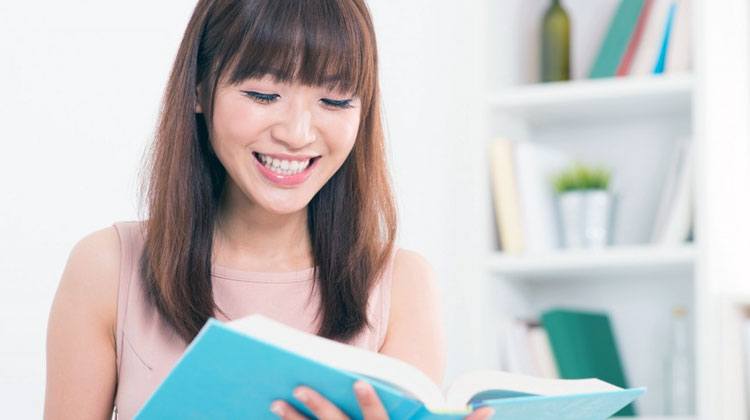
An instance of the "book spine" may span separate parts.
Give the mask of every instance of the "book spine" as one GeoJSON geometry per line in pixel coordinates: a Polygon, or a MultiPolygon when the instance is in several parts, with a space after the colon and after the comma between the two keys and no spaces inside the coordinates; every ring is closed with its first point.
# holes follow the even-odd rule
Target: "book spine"
{"type": "Polygon", "coordinates": [[[666,59],[669,47],[670,36],[672,27],[673,20],[676,8],[676,2],[672,2],[670,6],[665,27],[658,60],[653,71],[654,74],[660,74],[664,73],[666,59]]]}
{"type": "Polygon", "coordinates": [[[490,152],[490,166],[492,178],[495,213],[500,241],[502,250],[509,253],[518,254],[522,252],[524,248],[519,199],[513,155],[513,144],[510,140],[499,139],[492,144],[490,152]]]}
{"type": "Polygon", "coordinates": [[[621,0],[617,10],[611,21],[607,35],[602,43],[596,60],[590,72],[590,78],[599,78],[616,76],[616,72],[631,38],[644,4],[644,0],[621,0]]]}
{"type": "Polygon", "coordinates": [[[640,46],[654,0],[645,0],[644,4],[635,29],[621,63],[617,70],[616,75],[619,76],[624,76],[629,74],[636,52],[640,46]]]}

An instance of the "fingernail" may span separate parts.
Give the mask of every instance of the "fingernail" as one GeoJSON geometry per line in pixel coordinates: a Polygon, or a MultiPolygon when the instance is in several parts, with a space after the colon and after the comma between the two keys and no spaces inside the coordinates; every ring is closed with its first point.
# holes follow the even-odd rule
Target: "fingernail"
{"type": "Polygon", "coordinates": [[[356,381],[354,385],[354,389],[357,396],[361,398],[366,398],[369,393],[368,387],[366,383],[362,381],[356,381]]]}
{"type": "Polygon", "coordinates": [[[284,409],[283,404],[279,401],[274,401],[271,405],[271,406],[270,410],[277,415],[281,417],[283,417],[284,413],[284,409]]]}
{"type": "Polygon", "coordinates": [[[304,389],[300,388],[296,389],[295,389],[293,393],[294,397],[302,402],[306,402],[308,399],[308,394],[304,389]]]}

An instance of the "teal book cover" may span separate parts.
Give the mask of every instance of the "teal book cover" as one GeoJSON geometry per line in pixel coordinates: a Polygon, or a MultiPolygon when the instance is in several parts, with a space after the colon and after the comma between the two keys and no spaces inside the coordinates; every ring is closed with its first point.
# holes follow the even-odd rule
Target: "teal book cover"
{"type": "Polygon", "coordinates": [[[644,0],[621,0],[619,5],[610,23],[608,31],[602,43],[590,72],[590,78],[595,78],[614,77],[625,53],[643,8],[644,0]]]}
{"type": "MultiPolygon", "coordinates": [[[[212,318],[208,322],[185,351],[172,370],[139,411],[135,418],[139,420],[174,419],[273,419],[278,418],[269,409],[273,400],[282,399],[292,404],[302,413],[312,418],[312,413],[294,399],[292,392],[296,386],[304,384],[315,389],[339,407],[352,419],[363,419],[352,389],[354,382],[361,378],[373,385],[390,417],[394,419],[427,419],[444,420],[465,418],[469,410],[433,413],[410,392],[383,380],[333,367],[236,330],[212,318]]],[[[637,388],[598,393],[557,396],[539,396],[502,391],[488,391],[480,393],[466,403],[474,407],[489,405],[496,409],[495,419],[534,420],[560,419],[597,420],[605,419],[643,393],[645,389],[637,388]]]]}
{"type": "MultiPolygon", "coordinates": [[[[614,385],[624,388],[628,387],[617,344],[608,315],[604,313],[559,309],[543,312],[542,319],[542,324],[547,332],[558,369],[561,378],[567,379],[590,378],[597,378],[614,385]]],[[[616,414],[631,416],[636,414],[632,403],[616,414]]]]}

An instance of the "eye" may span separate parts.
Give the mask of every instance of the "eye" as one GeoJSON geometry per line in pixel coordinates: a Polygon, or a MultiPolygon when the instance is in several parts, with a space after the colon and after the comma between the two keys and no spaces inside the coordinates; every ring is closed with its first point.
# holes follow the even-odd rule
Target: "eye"
{"type": "Polygon", "coordinates": [[[251,91],[243,91],[243,93],[255,101],[262,104],[268,104],[272,102],[280,96],[277,94],[265,94],[257,92],[251,91]]]}
{"type": "Polygon", "coordinates": [[[325,98],[320,100],[327,105],[335,107],[344,109],[347,108],[352,108],[351,104],[352,100],[351,99],[343,100],[336,100],[328,99],[325,98]]]}

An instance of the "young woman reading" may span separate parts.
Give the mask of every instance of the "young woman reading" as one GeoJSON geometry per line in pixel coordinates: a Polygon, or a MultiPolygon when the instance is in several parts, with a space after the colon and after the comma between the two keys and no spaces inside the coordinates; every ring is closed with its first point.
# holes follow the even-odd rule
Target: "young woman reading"
{"type": "MultiPolygon", "coordinates": [[[[166,90],[144,184],[148,215],[143,221],[119,222],[82,238],[71,251],[49,315],[45,419],[108,419],[114,410],[121,418],[131,418],[150,396],[210,316],[226,321],[258,312],[305,331],[392,356],[417,366],[439,384],[443,377],[444,347],[434,275],[422,256],[395,246],[396,216],[386,165],[380,111],[376,41],[370,15],[363,0],[199,0],[185,31],[166,90]]],[[[346,415],[312,388],[299,386],[293,395],[320,419],[344,419],[346,415]]],[[[358,381],[353,388],[366,419],[388,418],[377,395],[365,381],[358,381]]],[[[288,403],[276,400],[268,409],[285,419],[305,418],[288,403]]],[[[484,407],[468,416],[474,420],[490,417],[492,410],[484,407]]]]}

